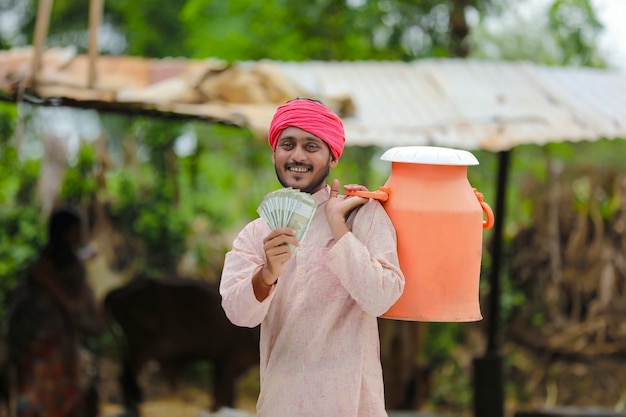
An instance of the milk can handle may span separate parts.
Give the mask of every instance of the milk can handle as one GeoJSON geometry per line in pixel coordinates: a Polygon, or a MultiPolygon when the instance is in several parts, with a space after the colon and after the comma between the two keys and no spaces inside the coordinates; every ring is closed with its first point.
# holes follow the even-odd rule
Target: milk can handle
{"type": "Polygon", "coordinates": [[[473,190],[478,199],[483,211],[485,215],[485,219],[483,222],[483,229],[488,229],[492,227],[495,221],[493,212],[489,205],[484,201],[484,197],[482,193],[478,192],[476,188],[473,188],[473,190]]]}
{"type": "MultiPolygon", "coordinates": [[[[346,195],[354,195],[366,198],[373,198],[384,202],[388,200],[391,189],[388,187],[379,187],[379,190],[375,191],[362,191],[350,190],[346,191],[346,195]]],[[[495,221],[493,212],[489,205],[484,201],[484,197],[482,193],[478,192],[476,188],[472,188],[480,204],[485,216],[485,220],[483,220],[483,229],[488,229],[493,226],[495,221]]]]}
{"type": "Polygon", "coordinates": [[[379,200],[384,202],[388,200],[389,196],[390,188],[388,187],[379,187],[379,190],[375,191],[353,190],[347,190],[345,195],[353,195],[362,197],[367,198],[371,198],[379,200]]]}

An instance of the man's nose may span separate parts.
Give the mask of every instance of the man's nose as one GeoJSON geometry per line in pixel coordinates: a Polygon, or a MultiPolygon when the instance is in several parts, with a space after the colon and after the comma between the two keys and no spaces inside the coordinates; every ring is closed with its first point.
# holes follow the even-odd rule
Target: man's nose
{"type": "Polygon", "coordinates": [[[306,153],[303,146],[296,146],[292,154],[292,158],[296,161],[302,161],[306,160],[306,153]]]}

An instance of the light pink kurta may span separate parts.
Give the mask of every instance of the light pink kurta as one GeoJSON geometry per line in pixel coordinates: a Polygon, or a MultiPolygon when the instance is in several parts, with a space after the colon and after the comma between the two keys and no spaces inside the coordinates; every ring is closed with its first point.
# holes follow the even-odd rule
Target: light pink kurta
{"type": "Polygon", "coordinates": [[[335,243],[324,213],[324,207],[330,192],[329,186],[313,195],[319,205],[301,246],[288,262],[286,272],[282,275],[266,300],[258,302],[253,292],[251,277],[264,265],[263,239],[270,231],[261,218],[249,223],[235,239],[232,250],[226,255],[220,287],[225,313],[235,325],[253,327],[261,324],[260,359],[260,378],[261,389],[257,404],[258,417],[375,417],[386,416],[377,322],[377,317],[386,311],[400,296],[404,287],[404,278],[398,266],[395,230],[382,206],[375,199],[366,203],[349,222],[352,230],[335,243]]]}

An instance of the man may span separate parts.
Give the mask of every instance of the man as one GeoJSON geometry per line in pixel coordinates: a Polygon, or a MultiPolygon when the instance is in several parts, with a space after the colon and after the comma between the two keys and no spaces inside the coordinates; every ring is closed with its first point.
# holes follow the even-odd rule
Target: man
{"type": "MultiPolygon", "coordinates": [[[[330,187],[325,183],[331,169],[337,166],[345,141],[343,124],[335,114],[320,102],[307,99],[295,99],[277,108],[267,138],[274,152],[272,158],[278,179],[284,187],[292,187],[311,194],[318,205],[304,240],[298,243],[293,229],[281,227],[273,231],[260,219],[253,220],[239,233],[226,257],[220,287],[225,313],[235,325],[253,327],[261,324],[260,359],[260,391],[257,406],[258,417],[375,417],[386,416],[380,359],[377,320],[400,296],[404,287],[404,278],[398,266],[395,229],[383,208],[377,201],[339,195],[339,182],[335,179],[330,187]],[[289,245],[297,246],[293,254],[289,245]]],[[[344,189],[364,187],[352,185],[344,189]]]]}

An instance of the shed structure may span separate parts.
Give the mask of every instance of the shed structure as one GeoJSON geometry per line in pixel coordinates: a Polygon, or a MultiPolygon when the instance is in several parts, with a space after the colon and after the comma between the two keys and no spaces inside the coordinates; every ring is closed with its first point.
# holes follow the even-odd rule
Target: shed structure
{"type": "Polygon", "coordinates": [[[250,128],[260,137],[265,136],[276,106],[297,95],[321,98],[342,117],[346,128],[347,145],[376,145],[381,146],[432,145],[473,150],[503,151],[521,144],[545,144],[550,142],[589,140],[626,137],[626,73],[607,69],[552,67],[526,62],[499,62],[462,59],[429,59],[412,62],[364,61],[337,62],[329,61],[285,62],[269,60],[229,64],[216,59],[194,60],[179,58],[156,59],[120,56],[102,56],[97,59],[95,81],[89,82],[89,56],[75,53],[72,47],[46,50],[42,55],[39,73],[32,75],[33,47],[0,52],[0,98],[52,105],[62,105],[129,112],[149,112],[202,119],[250,128]]]}
{"type": "Polygon", "coordinates": [[[385,148],[397,146],[426,145],[497,152],[499,160],[493,239],[491,245],[493,263],[489,278],[491,289],[488,308],[487,351],[483,357],[475,359],[474,392],[475,416],[501,417],[503,413],[502,371],[497,336],[500,306],[500,271],[505,194],[511,149],[522,144],[543,145],[552,142],[626,138],[626,72],[601,69],[551,67],[525,62],[496,62],[461,59],[432,59],[409,62],[358,61],[354,62],[291,62],[265,61],[228,64],[218,60],[157,59],[117,56],[92,57],[76,54],[73,48],[49,49],[40,54],[37,73],[33,73],[34,50],[30,47],[0,52],[0,99],[41,105],[66,106],[199,119],[249,128],[261,139],[265,138],[275,108],[290,98],[304,96],[321,99],[340,115],[345,125],[348,146],[374,145],[385,148]]]}

